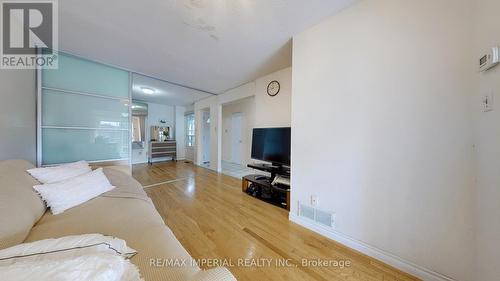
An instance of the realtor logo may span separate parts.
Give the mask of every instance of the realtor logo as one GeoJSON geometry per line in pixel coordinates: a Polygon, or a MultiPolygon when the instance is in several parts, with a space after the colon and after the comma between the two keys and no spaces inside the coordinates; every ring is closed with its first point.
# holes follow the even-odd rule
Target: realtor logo
{"type": "Polygon", "coordinates": [[[1,24],[1,54],[0,64],[1,68],[14,69],[31,69],[39,67],[46,68],[57,68],[58,31],[57,27],[57,4],[56,0],[48,1],[12,1],[2,0],[1,2],[1,13],[2,17],[1,24]]]}

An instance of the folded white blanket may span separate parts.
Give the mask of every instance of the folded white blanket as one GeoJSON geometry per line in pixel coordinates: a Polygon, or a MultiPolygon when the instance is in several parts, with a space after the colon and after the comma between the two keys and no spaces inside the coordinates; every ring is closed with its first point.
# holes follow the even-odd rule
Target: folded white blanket
{"type": "Polygon", "coordinates": [[[126,245],[125,241],[117,238],[98,234],[86,234],[53,239],[49,239],[17,245],[0,251],[0,272],[1,280],[12,281],[22,280],[61,281],[95,280],[110,281],[142,281],[138,269],[126,259],[137,253],[126,245]]]}
{"type": "Polygon", "coordinates": [[[71,258],[61,258],[33,260],[17,262],[9,266],[0,266],[0,272],[1,280],[8,281],[28,280],[51,281],[89,281],[93,280],[106,281],[135,281],[142,280],[136,267],[131,263],[120,256],[113,255],[108,253],[94,253],[71,258]]]}

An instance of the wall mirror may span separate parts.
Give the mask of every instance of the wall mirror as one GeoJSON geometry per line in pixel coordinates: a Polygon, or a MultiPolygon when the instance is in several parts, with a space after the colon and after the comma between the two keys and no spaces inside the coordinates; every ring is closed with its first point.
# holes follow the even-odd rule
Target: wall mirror
{"type": "Polygon", "coordinates": [[[131,106],[132,118],[132,148],[135,149],[140,148],[144,148],[146,143],[146,119],[148,115],[148,104],[136,101],[133,101],[131,106]]]}

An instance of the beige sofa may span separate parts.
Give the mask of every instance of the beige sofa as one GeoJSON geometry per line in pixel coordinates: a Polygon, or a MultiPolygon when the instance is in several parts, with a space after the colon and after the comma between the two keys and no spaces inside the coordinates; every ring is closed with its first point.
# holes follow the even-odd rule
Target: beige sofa
{"type": "Polygon", "coordinates": [[[216,268],[204,271],[199,268],[171,231],[165,224],[140,184],[130,176],[116,169],[108,168],[104,169],[105,174],[116,188],[111,191],[58,215],[53,215],[47,211],[44,204],[31,187],[37,183],[26,171],[34,166],[28,162],[21,160],[0,161],[0,250],[24,242],[29,242],[49,238],[55,238],[70,235],[97,233],[114,236],[125,240],[127,244],[139,252],[130,261],[138,266],[144,280],[236,280],[226,268],[216,268]],[[178,266],[167,265],[167,260],[187,260],[186,265],[178,266]]]}

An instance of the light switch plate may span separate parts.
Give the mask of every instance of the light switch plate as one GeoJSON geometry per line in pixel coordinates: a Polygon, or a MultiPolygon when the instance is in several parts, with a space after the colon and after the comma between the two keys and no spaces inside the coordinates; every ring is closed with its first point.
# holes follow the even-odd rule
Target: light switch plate
{"type": "Polygon", "coordinates": [[[317,206],[318,204],[318,197],[316,195],[312,195],[311,197],[310,204],[313,206],[317,206]]]}
{"type": "Polygon", "coordinates": [[[493,95],[494,97],[493,92],[489,92],[489,93],[484,95],[482,98],[481,104],[483,112],[488,112],[493,110],[494,100],[493,95]]]}

